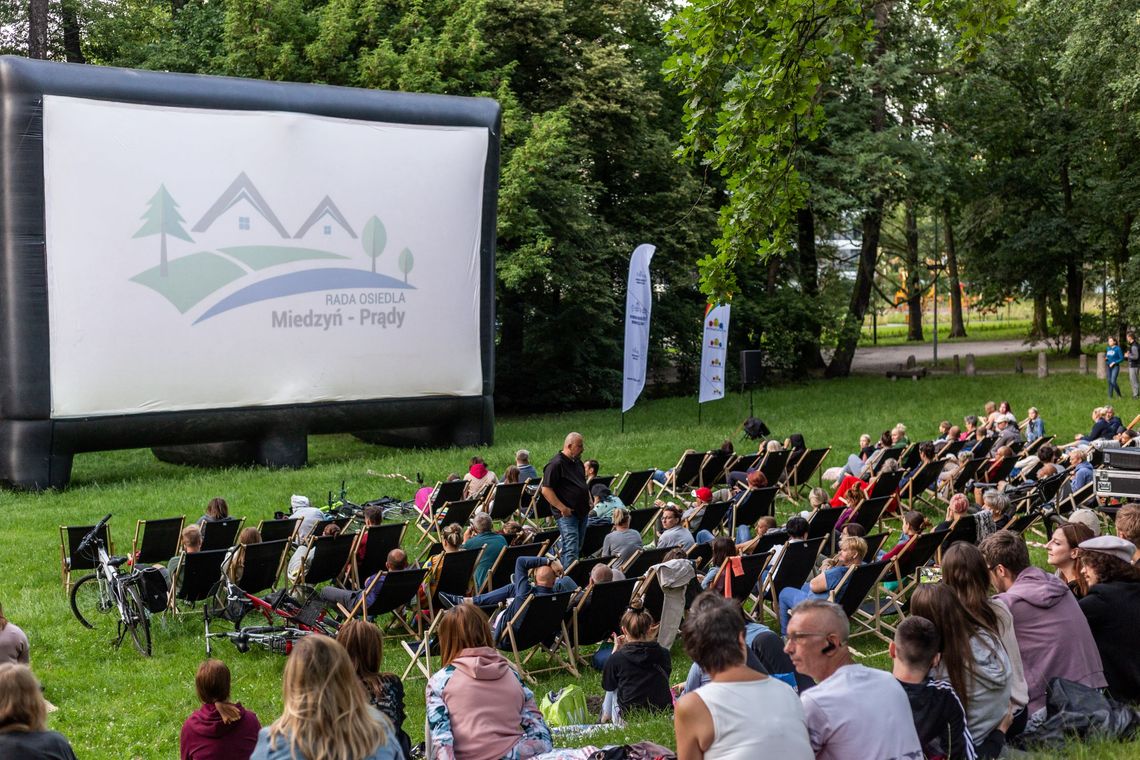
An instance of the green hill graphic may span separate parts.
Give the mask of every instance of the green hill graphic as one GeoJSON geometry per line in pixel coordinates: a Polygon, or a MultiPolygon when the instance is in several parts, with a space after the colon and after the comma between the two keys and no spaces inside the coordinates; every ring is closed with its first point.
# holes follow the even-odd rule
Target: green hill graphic
{"type": "Polygon", "coordinates": [[[258,246],[240,246],[220,248],[218,250],[238,260],[243,264],[257,271],[273,266],[305,260],[336,259],[344,259],[348,257],[330,252],[315,249],[299,248],[265,245],[258,246]]]}

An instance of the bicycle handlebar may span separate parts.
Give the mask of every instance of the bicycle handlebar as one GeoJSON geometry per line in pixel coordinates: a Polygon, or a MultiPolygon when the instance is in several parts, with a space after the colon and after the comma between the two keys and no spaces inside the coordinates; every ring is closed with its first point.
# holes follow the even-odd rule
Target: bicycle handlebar
{"type": "Polygon", "coordinates": [[[103,518],[99,522],[81,541],[76,550],[76,554],[83,554],[93,542],[97,540],[99,532],[104,528],[111,518],[113,516],[109,513],[103,518]]]}

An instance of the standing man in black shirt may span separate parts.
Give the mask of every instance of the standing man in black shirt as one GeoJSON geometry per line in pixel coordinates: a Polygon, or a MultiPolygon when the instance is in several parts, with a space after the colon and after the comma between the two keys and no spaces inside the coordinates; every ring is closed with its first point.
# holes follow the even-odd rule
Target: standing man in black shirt
{"type": "Polygon", "coordinates": [[[576,560],[586,531],[590,505],[590,495],[585,475],[585,470],[580,458],[584,448],[583,436],[576,432],[571,432],[566,436],[563,447],[544,467],[541,489],[543,497],[550,503],[558,517],[561,546],[560,560],[563,566],[568,567],[576,560]]]}

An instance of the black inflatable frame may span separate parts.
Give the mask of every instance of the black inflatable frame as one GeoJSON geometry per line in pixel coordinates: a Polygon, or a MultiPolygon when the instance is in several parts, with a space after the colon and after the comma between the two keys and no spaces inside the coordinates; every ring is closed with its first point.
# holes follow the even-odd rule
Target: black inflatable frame
{"type": "Polygon", "coordinates": [[[151,446],[162,459],[195,463],[231,463],[238,461],[284,467],[303,466],[306,461],[308,433],[357,432],[364,440],[428,444],[488,444],[493,441],[494,313],[494,258],[501,108],[494,100],[150,72],[40,61],[0,56],[0,352],[0,483],[27,489],[59,488],[68,485],[74,453],[151,446]],[[231,110],[281,111],[404,124],[485,127],[490,132],[482,201],[480,334],[483,384],[481,396],[389,399],[59,419],[51,419],[49,330],[47,288],[42,103],[45,94],[130,103],[231,110]]]}

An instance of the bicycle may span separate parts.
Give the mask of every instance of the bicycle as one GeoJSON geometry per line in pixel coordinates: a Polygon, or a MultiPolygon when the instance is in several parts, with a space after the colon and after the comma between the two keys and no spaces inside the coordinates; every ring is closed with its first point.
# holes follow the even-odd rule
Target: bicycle
{"type": "Polygon", "coordinates": [[[80,579],[72,588],[70,594],[70,606],[77,620],[88,629],[98,630],[107,626],[108,617],[112,612],[116,613],[117,637],[113,644],[118,648],[128,633],[137,649],[145,656],[150,656],[152,652],[150,625],[150,612],[145,605],[139,587],[143,574],[138,568],[129,573],[121,573],[119,569],[130,558],[123,556],[110,556],[100,534],[110,518],[109,513],[82,540],[76,550],[76,554],[84,554],[92,549],[97,565],[96,571],[80,579]]]}

